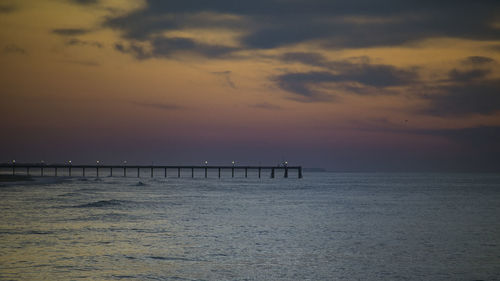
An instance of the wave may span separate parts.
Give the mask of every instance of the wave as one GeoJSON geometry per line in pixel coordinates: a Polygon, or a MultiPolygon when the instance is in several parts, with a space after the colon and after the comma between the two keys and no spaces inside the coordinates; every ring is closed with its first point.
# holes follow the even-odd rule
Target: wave
{"type": "Polygon", "coordinates": [[[75,206],[73,207],[77,208],[95,208],[110,207],[123,205],[126,201],[111,199],[113,200],[103,200],[89,203],[75,206]]]}
{"type": "Polygon", "coordinates": [[[6,230],[4,231],[0,230],[0,234],[17,235],[46,235],[55,234],[55,231],[48,231],[34,230],[20,231],[10,230],[6,230]]]}
{"type": "Polygon", "coordinates": [[[170,257],[154,256],[150,256],[149,258],[157,260],[175,261],[199,261],[197,260],[191,259],[179,257],[170,257]]]}
{"type": "Polygon", "coordinates": [[[106,222],[124,222],[141,221],[145,218],[128,214],[116,213],[114,212],[118,210],[111,209],[107,209],[111,212],[109,213],[100,214],[94,215],[85,215],[73,218],[67,219],[68,221],[89,222],[95,221],[106,222]]]}
{"type": "Polygon", "coordinates": [[[74,192],[71,192],[67,193],[57,195],[60,197],[71,197],[78,196],[81,194],[74,192]]]}

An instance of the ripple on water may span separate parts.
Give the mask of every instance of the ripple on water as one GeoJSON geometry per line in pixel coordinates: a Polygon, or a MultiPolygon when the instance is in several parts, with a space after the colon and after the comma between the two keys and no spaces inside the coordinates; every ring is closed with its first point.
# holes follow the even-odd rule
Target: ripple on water
{"type": "Polygon", "coordinates": [[[100,208],[109,207],[120,206],[127,202],[127,201],[111,199],[112,200],[102,200],[85,204],[77,205],[73,207],[75,208],[100,208]]]}
{"type": "Polygon", "coordinates": [[[184,261],[197,262],[201,260],[195,259],[191,259],[180,257],[172,257],[154,256],[149,256],[150,259],[158,260],[171,261],[184,261]]]}

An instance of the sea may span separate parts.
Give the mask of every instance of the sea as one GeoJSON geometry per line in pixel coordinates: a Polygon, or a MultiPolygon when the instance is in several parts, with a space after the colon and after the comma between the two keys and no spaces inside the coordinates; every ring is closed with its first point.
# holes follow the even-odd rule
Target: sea
{"type": "Polygon", "coordinates": [[[41,178],[32,182],[0,183],[0,280],[470,280],[500,280],[500,174],[386,173],[310,173],[299,179],[295,176],[274,178],[238,175],[232,178],[226,174],[220,179],[211,173],[207,179],[202,174],[183,177],[77,177],[41,178]]]}

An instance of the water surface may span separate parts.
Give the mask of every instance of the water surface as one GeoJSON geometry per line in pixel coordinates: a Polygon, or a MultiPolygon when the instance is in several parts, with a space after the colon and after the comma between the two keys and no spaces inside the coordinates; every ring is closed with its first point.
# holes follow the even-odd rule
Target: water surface
{"type": "Polygon", "coordinates": [[[112,280],[117,279],[140,280],[500,280],[500,175],[486,174],[405,174],[307,173],[303,179],[212,178],[207,179],[147,178],[75,178],[52,184],[7,185],[0,187],[0,280],[112,280]]]}

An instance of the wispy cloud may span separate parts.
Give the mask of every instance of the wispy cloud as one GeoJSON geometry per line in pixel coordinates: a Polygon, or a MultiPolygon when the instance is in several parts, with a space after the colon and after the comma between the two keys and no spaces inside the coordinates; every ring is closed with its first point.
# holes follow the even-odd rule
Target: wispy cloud
{"type": "Polygon", "coordinates": [[[229,71],[212,72],[212,74],[214,74],[223,77],[225,81],[228,86],[234,89],[236,89],[236,85],[234,83],[231,78],[231,71],[227,70],[229,71]]]}
{"type": "Polygon", "coordinates": [[[60,60],[61,62],[75,64],[86,66],[91,66],[93,67],[100,66],[100,63],[95,61],[87,60],[73,60],[68,59],[64,60],[60,60]]]}
{"type": "Polygon", "coordinates": [[[277,105],[266,102],[261,102],[263,103],[259,103],[248,105],[251,107],[260,109],[271,110],[281,110],[282,108],[282,107],[277,105]]]}
{"type": "Polygon", "coordinates": [[[71,46],[90,46],[98,48],[103,48],[103,44],[97,41],[81,40],[76,38],[72,38],[66,41],[66,45],[71,46]]]}
{"type": "Polygon", "coordinates": [[[5,53],[12,54],[17,54],[26,55],[27,53],[27,51],[25,49],[18,46],[14,44],[9,44],[3,48],[3,52],[5,53]]]}
{"type": "Polygon", "coordinates": [[[51,31],[55,34],[63,36],[74,36],[83,35],[91,31],[81,28],[60,28],[58,29],[54,29],[51,31]]]}
{"type": "Polygon", "coordinates": [[[139,102],[135,101],[130,103],[138,106],[151,108],[163,110],[167,110],[167,111],[184,109],[184,107],[174,104],[167,103],[163,103],[145,102],[139,102]]]}
{"type": "Polygon", "coordinates": [[[462,64],[466,65],[470,65],[475,66],[488,64],[496,62],[493,58],[481,56],[469,56],[461,61],[462,64]]]}

